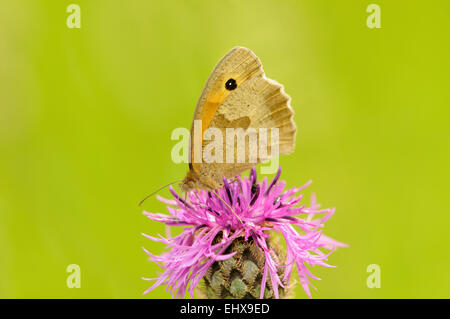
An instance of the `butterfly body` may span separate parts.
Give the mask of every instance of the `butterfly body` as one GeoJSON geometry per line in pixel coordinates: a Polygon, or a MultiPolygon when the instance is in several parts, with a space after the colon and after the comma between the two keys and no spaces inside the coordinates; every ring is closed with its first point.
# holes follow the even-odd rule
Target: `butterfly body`
{"type": "Polygon", "coordinates": [[[235,47],[219,61],[207,81],[197,104],[191,129],[191,137],[189,171],[180,186],[185,191],[196,189],[214,190],[223,186],[223,177],[231,178],[254,166],[258,163],[267,160],[274,154],[287,154],[293,151],[295,143],[296,126],[293,120],[293,111],[290,105],[290,97],[285,93],[282,85],[270,79],[266,78],[259,58],[249,49],[242,47],[235,47]],[[267,139],[267,155],[262,155],[246,143],[243,150],[235,144],[237,137],[227,138],[230,130],[252,130],[259,144],[268,129],[277,129],[278,135],[277,140],[270,135],[267,139]],[[212,139],[207,137],[209,129],[214,129],[224,138],[219,142],[223,151],[214,155],[220,159],[214,162],[203,161],[203,152],[211,146],[212,139]],[[234,159],[230,161],[240,151],[245,151],[245,156],[239,160],[234,159]],[[195,121],[201,121],[201,126],[195,132],[195,121]]]}

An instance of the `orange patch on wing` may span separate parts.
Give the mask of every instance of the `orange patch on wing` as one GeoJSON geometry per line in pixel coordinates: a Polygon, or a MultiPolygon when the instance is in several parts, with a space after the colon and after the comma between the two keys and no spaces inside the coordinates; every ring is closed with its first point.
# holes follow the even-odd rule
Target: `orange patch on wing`
{"type": "Polygon", "coordinates": [[[202,138],[204,133],[209,126],[216,113],[217,110],[220,106],[224,100],[229,94],[231,92],[224,90],[220,90],[214,94],[212,91],[207,99],[205,104],[202,109],[199,118],[202,122],[202,138]]]}
{"type": "MultiPolygon", "coordinates": [[[[210,124],[216,113],[218,108],[219,108],[223,101],[228,95],[230,92],[223,90],[219,90],[215,94],[211,92],[202,109],[198,117],[198,119],[202,121],[202,145],[203,143],[203,138],[205,131],[209,128],[210,124]]],[[[201,163],[190,163],[190,169],[193,169],[194,171],[198,171],[201,163]]],[[[192,160],[194,157],[194,148],[192,147],[191,151],[192,155],[192,160]]]]}
{"type": "Polygon", "coordinates": [[[203,111],[201,114],[199,119],[202,121],[202,137],[209,126],[215,114],[221,103],[222,102],[207,101],[205,104],[203,111]]]}

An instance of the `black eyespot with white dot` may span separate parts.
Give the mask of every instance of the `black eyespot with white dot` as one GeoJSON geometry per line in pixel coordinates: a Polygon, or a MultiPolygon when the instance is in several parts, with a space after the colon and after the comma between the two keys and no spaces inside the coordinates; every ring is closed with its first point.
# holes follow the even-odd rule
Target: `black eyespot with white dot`
{"type": "Polygon", "coordinates": [[[225,88],[230,91],[235,89],[237,88],[237,84],[235,79],[231,78],[225,83],[225,88]]]}

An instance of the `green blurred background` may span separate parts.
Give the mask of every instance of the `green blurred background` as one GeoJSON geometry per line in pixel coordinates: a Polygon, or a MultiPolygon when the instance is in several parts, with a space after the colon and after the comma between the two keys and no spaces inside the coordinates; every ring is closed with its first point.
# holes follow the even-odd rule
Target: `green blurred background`
{"type": "MultiPolygon", "coordinates": [[[[325,226],[325,233],[349,244],[351,248],[338,250],[328,259],[337,269],[312,268],[323,281],[314,281],[313,298],[450,298],[449,208],[449,147],[450,1],[375,1],[381,8],[381,29],[368,29],[366,7],[373,1],[264,1],[260,0],[148,1],[89,0],[65,1],[1,1],[0,8],[0,298],[139,298],[150,283],[141,280],[141,276],[154,277],[160,269],[148,261],[141,247],[160,253],[163,247],[144,238],[140,234],[164,233],[164,227],[145,218],[137,204],[145,195],[168,182],[184,177],[188,165],[172,163],[170,134],[175,127],[189,127],[197,98],[215,63],[234,45],[248,46],[261,58],[267,75],[281,82],[292,99],[299,131],[295,153],[280,159],[288,186],[301,185],[311,178],[314,182],[307,193],[315,192],[324,207],[337,207],[336,215],[325,226]],[[77,263],[81,268],[81,289],[69,289],[66,285],[66,266],[77,263]],[[81,29],[68,29],[66,8],[71,2],[81,6],[81,29]],[[381,289],[369,289],[366,283],[370,263],[381,266],[381,289]]],[[[166,208],[153,197],[144,204],[146,210],[163,213],[166,208]]],[[[143,298],[169,298],[163,288],[158,288],[143,298]]],[[[297,298],[305,298],[305,293],[298,287],[297,298]]]]}

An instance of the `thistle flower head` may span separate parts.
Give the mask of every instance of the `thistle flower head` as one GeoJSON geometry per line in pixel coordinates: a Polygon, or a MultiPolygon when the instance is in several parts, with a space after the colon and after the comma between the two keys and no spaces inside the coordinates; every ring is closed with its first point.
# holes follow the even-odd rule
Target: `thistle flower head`
{"type": "Polygon", "coordinates": [[[185,226],[181,234],[173,237],[154,237],[143,234],[149,239],[166,244],[168,250],[160,255],[155,255],[144,249],[152,261],[158,264],[164,270],[158,278],[142,278],[155,282],[144,294],[160,285],[166,285],[166,290],[172,291],[172,297],[176,294],[183,298],[188,288],[192,299],[195,289],[210,267],[216,262],[227,260],[237,253],[227,249],[235,239],[242,238],[246,241],[252,240],[264,255],[264,264],[259,297],[263,298],[266,285],[270,284],[277,299],[279,295],[279,287],[286,289],[295,263],[300,283],[310,298],[310,278],[319,279],[310,273],[306,265],[318,265],[326,267],[333,267],[324,262],[336,246],[347,246],[323,235],[321,229],[326,221],[334,214],[334,209],[320,209],[313,196],[309,207],[300,204],[303,195],[299,194],[310,182],[301,187],[285,190],[285,181],[279,181],[281,168],[270,184],[265,177],[260,183],[257,179],[256,170],[252,169],[249,178],[236,177],[234,181],[224,180],[224,186],[216,191],[195,190],[187,194],[185,200],[170,187],[170,191],[174,198],[170,200],[158,197],[160,201],[168,204],[169,215],[164,214],[144,212],[151,220],[162,222],[168,226],[185,226]],[[286,242],[285,260],[278,262],[269,244],[273,232],[279,232],[286,242]],[[331,251],[324,253],[323,248],[331,251]],[[280,268],[283,274],[280,279],[280,268]]]}

